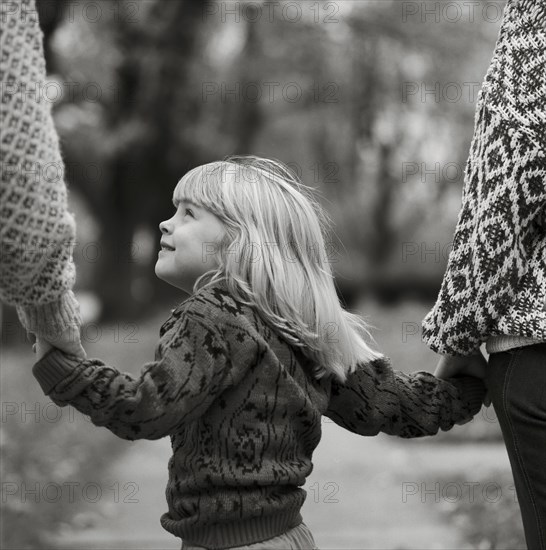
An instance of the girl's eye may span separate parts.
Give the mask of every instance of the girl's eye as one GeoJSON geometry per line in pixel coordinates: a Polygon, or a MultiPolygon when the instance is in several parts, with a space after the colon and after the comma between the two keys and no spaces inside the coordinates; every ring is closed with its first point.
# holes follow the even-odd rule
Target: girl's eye
{"type": "Polygon", "coordinates": [[[192,217],[194,217],[193,214],[192,210],[190,209],[186,209],[185,212],[187,213],[189,212],[192,217]]]}

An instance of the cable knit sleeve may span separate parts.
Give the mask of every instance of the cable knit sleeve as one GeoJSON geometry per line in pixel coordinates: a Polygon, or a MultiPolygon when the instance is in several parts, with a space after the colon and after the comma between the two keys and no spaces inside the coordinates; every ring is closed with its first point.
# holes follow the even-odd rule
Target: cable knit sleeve
{"type": "Polygon", "coordinates": [[[2,57],[0,63],[2,130],[0,156],[0,297],[3,302],[16,306],[19,317],[26,329],[46,337],[61,331],[69,325],[81,324],[79,306],[72,291],[75,280],[75,267],[72,255],[75,237],[75,219],[67,209],[67,189],[65,183],[65,169],[51,112],[51,104],[44,91],[46,76],[43,46],[43,33],[40,29],[34,0],[18,0],[3,5],[0,38],[2,57]]]}
{"type": "Polygon", "coordinates": [[[440,430],[448,431],[456,424],[463,424],[471,420],[479,411],[486,391],[483,382],[477,378],[465,377],[442,380],[427,372],[419,372],[407,374],[393,370],[388,359],[383,357],[369,363],[359,364],[355,372],[348,375],[345,384],[336,380],[332,382],[329,406],[324,414],[342,427],[354,433],[365,436],[374,436],[381,432],[405,438],[411,438],[434,435],[440,430]]]}
{"type": "Polygon", "coordinates": [[[216,396],[227,387],[230,362],[225,344],[218,330],[207,325],[203,319],[187,312],[168,330],[160,332],[161,337],[157,347],[155,360],[145,364],[137,377],[106,365],[98,359],[81,360],[54,348],[33,366],[33,373],[45,393],[59,406],[71,405],[84,414],[88,415],[94,425],[105,427],[119,437],[127,440],[146,439],[155,440],[171,434],[177,427],[199,418],[208,408],[216,396]]]}
{"type": "MultiPolygon", "coordinates": [[[[469,355],[499,328],[501,316],[519,299],[523,313],[536,312],[544,318],[544,279],[546,275],[543,225],[546,217],[546,27],[546,4],[541,0],[509,0],[506,9],[494,55],[480,93],[475,118],[475,129],[465,172],[463,199],[447,268],[436,304],[423,321],[423,339],[434,351],[455,355],[469,355]]],[[[531,337],[542,334],[538,321],[527,322],[516,317],[509,334],[531,337]]]]}

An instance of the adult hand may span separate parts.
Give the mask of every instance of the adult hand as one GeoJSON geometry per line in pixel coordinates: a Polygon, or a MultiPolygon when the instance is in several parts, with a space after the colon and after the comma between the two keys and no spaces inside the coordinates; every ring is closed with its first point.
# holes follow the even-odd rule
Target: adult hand
{"type": "MultiPolygon", "coordinates": [[[[484,380],[486,376],[487,362],[482,353],[478,352],[469,356],[458,356],[442,355],[437,365],[434,375],[438,378],[445,379],[460,376],[472,376],[484,380]]],[[[491,401],[487,393],[483,401],[485,406],[490,406],[491,401]]]]}
{"type": "Polygon", "coordinates": [[[57,348],[66,353],[72,355],[85,359],[88,357],[81,343],[80,332],[78,326],[69,325],[64,331],[59,334],[47,337],[38,336],[35,346],[35,350],[38,355],[38,360],[53,347],[57,348]],[[39,355],[41,351],[43,355],[39,355]]]}
{"type": "Polygon", "coordinates": [[[486,375],[487,362],[481,352],[468,356],[458,356],[442,355],[436,367],[435,376],[444,379],[459,376],[473,376],[484,380],[486,375]]]}
{"type": "Polygon", "coordinates": [[[33,351],[36,355],[36,361],[38,361],[45,355],[53,348],[48,342],[40,337],[37,337],[36,341],[33,345],[33,351]]]}

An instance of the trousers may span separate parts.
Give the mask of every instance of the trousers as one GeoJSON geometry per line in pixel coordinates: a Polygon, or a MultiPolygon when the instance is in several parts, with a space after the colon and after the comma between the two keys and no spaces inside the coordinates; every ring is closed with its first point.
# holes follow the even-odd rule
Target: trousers
{"type": "Polygon", "coordinates": [[[498,419],[510,462],[523,523],[526,542],[529,550],[546,550],[546,343],[491,354],[485,382],[498,419]]]}

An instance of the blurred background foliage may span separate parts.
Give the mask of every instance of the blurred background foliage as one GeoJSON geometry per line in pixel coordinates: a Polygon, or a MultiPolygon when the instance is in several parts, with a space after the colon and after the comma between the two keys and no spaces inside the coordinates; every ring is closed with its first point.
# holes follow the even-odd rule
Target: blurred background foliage
{"type": "Polygon", "coordinates": [[[178,180],[192,167],[223,158],[227,154],[256,154],[279,159],[295,168],[306,184],[315,188],[335,223],[335,252],[331,261],[343,300],[350,305],[363,292],[391,301],[409,295],[433,302],[439,288],[461,201],[463,171],[471,140],[476,97],[492,54],[499,24],[476,16],[473,23],[405,16],[403,1],[318,2],[306,9],[282,11],[282,2],[237,2],[239,17],[224,12],[225,2],[146,0],[100,0],[85,15],[68,0],[37,0],[45,39],[49,77],[65,90],[53,107],[67,165],[71,208],[77,213],[78,233],[74,255],[78,269],[77,289],[98,297],[100,320],[145,316],[152,305],[175,299],[176,291],[155,277],[154,266],[159,245],[159,222],[171,216],[171,194],[178,180]],[[440,91],[424,95],[425,89],[440,91]]]}
{"type": "MultiPolygon", "coordinates": [[[[433,12],[438,1],[402,2],[397,0],[318,2],[289,2],[301,6],[301,17],[280,17],[285,2],[204,2],[200,0],[97,0],[84,18],[78,4],[67,0],[37,0],[45,41],[48,79],[64,91],[53,106],[66,164],[70,206],[77,219],[77,241],[74,253],[78,273],[76,287],[86,325],[118,338],[82,338],[89,355],[101,357],[121,370],[139,372],[144,343],[151,352],[167,310],[181,300],[180,292],[155,277],[154,266],[159,248],[159,222],[172,216],[171,196],[176,183],[190,168],[234,154],[255,154],[278,159],[292,166],[306,185],[312,186],[334,222],[332,266],[342,303],[370,318],[380,348],[393,359],[394,367],[407,371],[433,369],[435,355],[420,342],[420,322],[435,299],[442,280],[461,202],[464,169],[470,145],[477,96],[495,45],[501,20],[404,17],[404,5],[413,4],[433,12]],[[119,320],[137,324],[139,346],[131,346],[131,328],[119,320]],[[221,6],[236,4],[239,17],[225,13],[221,6]]],[[[99,479],[103,470],[131,445],[90,424],[2,422],[2,476],[6,480],[99,479]]],[[[68,525],[81,529],[94,523],[74,505],[4,505],[3,522],[15,526],[13,538],[2,542],[29,548],[46,548],[48,537],[68,525]]],[[[9,402],[48,404],[37,385],[29,385],[19,363],[31,363],[30,342],[22,338],[14,308],[2,307],[3,380],[20,394],[10,392],[9,402]]],[[[468,548],[500,548],[503,540],[522,543],[520,522],[516,505],[503,503],[502,522],[510,536],[498,535],[494,515],[476,503],[453,512],[466,526],[468,548]],[[483,532],[471,516],[492,523],[491,536],[483,532]]],[[[483,416],[455,431],[431,439],[445,446],[465,441],[500,442],[498,424],[483,416]]],[[[501,15],[504,2],[491,3],[501,15]]]]}

